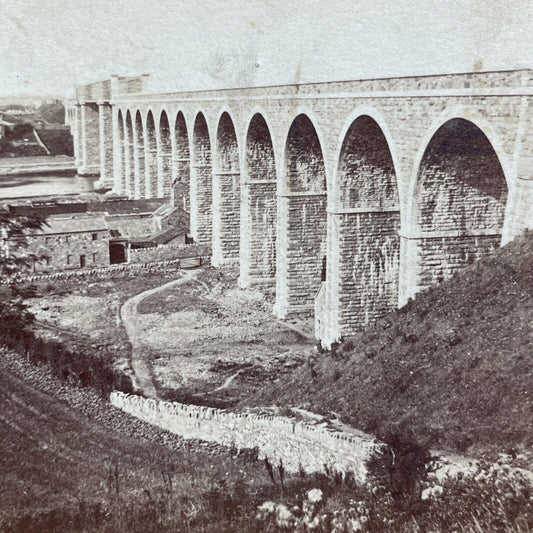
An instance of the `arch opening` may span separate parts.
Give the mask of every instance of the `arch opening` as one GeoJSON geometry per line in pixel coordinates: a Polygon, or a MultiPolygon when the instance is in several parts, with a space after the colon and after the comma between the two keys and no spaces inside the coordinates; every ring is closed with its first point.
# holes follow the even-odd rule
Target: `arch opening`
{"type": "Polygon", "coordinates": [[[253,282],[273,283],[276,271],[276,214],[277,208],[276,185],[276,168],[274,150],[270,131],[264,117],[257,112],[251,119],[246,138],[244,179],[242,183],[241,241],[240,250],[240,275],[239,282],[241,286],[246,286],[253,282]]]}
{"type": "Polygon", "coordinates": [[[140,111],[137,111],[135,118],[134,131],[134,146],[133,144],[134,152],[134,196],[136,199],[143,198],[145,194],[145,158],[144,135],[142,119],[140,111]]]}
{"type": "Polygon", "coordinates": [[[158,166],[156,130],[154,117],[152,111],[150,110],[147,116],[146,126],[145,167],[145,197],[149,198],[157,196],[158,189],[157,185],[158,179],[158,166]]]}
{"type": "Polygon", "coordinates": [[[302,113],[294,119],[288,134],[285,149],[285,164],[281,195],[278,199],[276,293],[276,314],[283,317],[297,316],[311,318],[315,315],[315,299],[322,284],[322,273],[323,259],[326,255],[326,206],[327,202],[325,165],[318,135],[310,119],[302,113]]]}
{"type": "Polygon", "coordinates": [[[124,117],[122,112],[119,108],[117,115],[117,138],[115,159],[117,168],[114,171],[114,185],[113,189],[116,194],[125,194],[126,190],[125,151],[125,130],[124,117]]]}
{"type": "Polygon", "coordinates": [[[396,307],[398,303],[400,240],[399,236],[400,212],[397,180],[390,148],[381,128],[375,120],[367,115],[362,115],[352,122],[343,140],[339,157],[336,180],[336,204],[330,215],[331,247],[333,256],[329,262],[327,276],[331,298],[329,307],[334,310],[334,319],[329,336],[335,340],[343,336],[353,334],[358,326],[374,321],[396,307]]]}
{"type": "Polygon", "coordinates": [[[217,130],[215,156],[213,175],[212,205],[213,209],[213,238],[212,263],[216,266],[239,258],[240,218],[240,173],[239,150],[233,121],[228,113],[224,112],[220,118],[217,130]]]}
{"type": "Polygon", "coordinates": [[[125,180],[126,184],[125,191],[128,198],[133,197],[134,193],[135,169],[134,139],[133,128],[133,121],[131,111],[128,109],[126,116],[125,140],[124,144],[125,162],[125,180]]]}
{"type": "Polygon", "coordinates": [[[191,217],[191,232],[193,237],[197,242],[211,244],[212,238],[212,164],[211,145],[207,123],[203,114],[199,113],[196,118],[193,130],[193,147],[191,171],[190,203],[191,217]]]}
{"type": "Polygon", "coordinates": [[[183,113],[180,111],[176,118],[174,130],[174,151],[172,165],[171,202],[173,206],[177,206],[183,208],[188,214],[190,211],[190,186],[191,180],[189,138],[186,123],[183,113]]]}
{"type": "Polygon", "coordinates": [[[158,138],[159,142],[158,147],[158,169],[157,192],[158,197],[168,198],[170,194],[172,175],[172,157],[171,138],[170,127],[167,113],[163,110],[160,117],[159,126],[159,134],[158,138]]]}
{"type": "Polygon", "coordinates": [[[404,304],[408,297],[449,277],[469,264],[479,259],[500,245],[507,198],[507,187],[504,173],[496,152],[485,134],[473,123],[463,118],[454,118],[443,124],[432,137],[424,153],[418,171],[413,213],[413,233],[405,243],[406,257],[413,258],[406,265],[406,285],[400,302],[404,304]]]}

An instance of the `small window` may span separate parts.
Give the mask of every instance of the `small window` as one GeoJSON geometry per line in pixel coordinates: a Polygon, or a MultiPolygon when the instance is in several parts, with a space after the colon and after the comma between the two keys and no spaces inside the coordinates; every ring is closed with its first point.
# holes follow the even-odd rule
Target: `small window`
{"type": "Polygon", "coordinates": [[[96,233],[92,233],[92,239],[93,241],[97,240],[98,236],[98,234],[96,233]]]}
{"type": "Polygon", "coordinates": [[[73,262],[73,256],[71,255],[67,255],[67,265],[71,265],[73,262]]]}
{"type": "Polygon", "coordinates": [[[80,267],[82,268],[86,266],[86,256],[83,254],[84,255],[80,255],[80,267]]]}
{"type": "Polygon", "coordinates": [[[96,263],[98,259],[98,253],[96,252],[95,251],[92,255],[93,264],[94,263],[96,263]]]}

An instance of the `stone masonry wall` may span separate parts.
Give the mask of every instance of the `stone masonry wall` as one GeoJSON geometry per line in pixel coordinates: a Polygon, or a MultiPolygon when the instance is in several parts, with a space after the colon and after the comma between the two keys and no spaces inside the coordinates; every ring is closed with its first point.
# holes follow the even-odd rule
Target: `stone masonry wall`
{"type": "Polygon", "coordinates": [[[79,269],[81,265],[80,257],[83,256],[85,261],[85,268],[91,268],[109,265],[109,230],[96,230],[96,231],[29,236],[28,241],[28,251],[38,256],[48,256],[34,264],[33,272],[43,273],[75,269],[79,269]]]}
{"type": "Polygon", "coordinates": [[[159,143],[157,153],[157,166],[158,164],[157,174],[158,178],[157,183],[157,197],[164,198],[170,197],[171,193],[172,169],[172,147],[170,127],[167,114],[164,111],[161,115],[159,129],[159,143]]]}
{"type": "Polygon", "coordinates": [[[316,330],[326,331],[333,341],[352,333],[360,326],[375,320],[397,307],[398,299],[400,242],[399,238],[400,218],[398,187],[392,157],[386,140],[380,128],[374,120],[367,116],[360,116],[350,127],[343,142],[339,164],[336,196],[337,202],[331,206],[329,216],[330,246],[327,269],[326,292],[328,305],[323,305],[321,309],[325,316],[315,316],[316,330]]]}
{"type": "Polygon", "coordinates": [[[79,175],[98,175],[100,171],[100,136],[99,113],[98,104],[83,104],[81,107],[81,165],[78,170],[79,175]]]}
{"type": "Polygon", "coordinates": [[[99,186],[108,188],[113,186],[113,138],[112,107],[108,103],[98,104],[99,114],[99,128],[100,150],[99,158],[100,162],[100,177],[98,182],[99,186]]]}
{"type": "Polygon", "coordinates": [[[359,481],[364,482],[367,474],[366,464],[373,454],[379,451],[380,445],[372,440],[328,430],[326,428],[311,426],[288,418],[231,413],[216,409],[143,398],[114,391],[110,397],[112,405],[144,421],[151,423],[187,439],[197,439],[229,446],[235,446],[239,449],[258,448],[260,459],[267,457],[273,465],[278,465],[281,459],[286,470],[295,473],[302,469],[306,472],[319,472],[324,470],[324,464],[336,472],[352,472],[359,481]]]}
{"type": "Polygon", "coordinates": [[[155,125],[153,114],[150,112],[147,117],[146,130],[146,136],[144,149],[145,155],[145,197],[148,198],[157,197],[158,177],[157,173],[158,169],[157,144],[155,125]]]}
{"type": "Polygon", "coordinates": [[[173,205],[181,207],[187,212],[191,213],[191,204],[190,200],[191,190],[191,179],[192,179],[189,144],[189,138],[185,121],[183,114],[179,113],[176,119],[175,128],[175,148],[172,160],[172,185],[174,188],[176,182],[180,182],[180,196],[175,196],[172,190],[173,199],[173,205]]]}
{"type": "Polygon", "coordinates": [[[142,120],[140,114],[138,113],[135,119],[133,141],[134,163],[134,184],[133,191],[135,199],[145,198],[146,191],[145,186],[146,183],[145,178],[145,157],[144,134],[142,120]]]}
{"type": "Polygon", "coordinates": [[[321,283],[326,253],[326,205],[327,199],[325,193],[319,194],[306,193],[296,194],[278,197],[278,237],[277,244],[276,314],[282,318],[299,315],[304,316],[314,316],[314,300],[321,283]]]}
{"type": "Polygon", "coordinates": [[[239,282],[241,286],[245,287],[254,282],[274,283],[276,271],[276,214],[277,208],[276,181],[250,181],[242,185],[242,208],[240,262],[240,275],[239,282]]]}
{"type": "Polygon", "coordinates": [[[388,312],[396,308],[398,299],[399,262],[400,244],[398,233],[400,228],[399,211],[348,213],[334,216],[332,227],[332,238],[338,239],[339,255],[336,275],[331,283],[338,283],[338,304],[339,308],[338,325],[340,335],[347,335],[353,332],[357,327],[378,319],[388,312]]]}
{"type": "Polygon", "coordinates": [[[464,235],[428,238],[421,238],[414,241],[417,248],[416,269],[414,273],[416,277],[414,288],[418,292],[430,287],[451,276],[466,266],[482,258],[499,247],[501,240],[501,234],[473,236],[464,235]]]}
{"type": "Polygon", "coordinates": [[[126,117],[125,128],[124,153],[125,163],[124,169],[125,175],[125,193],[129,198],[133,198],[134,194],[135,157],[135,152],[133,138],[133,127],[130,114],[128,113],[126,117]]]}

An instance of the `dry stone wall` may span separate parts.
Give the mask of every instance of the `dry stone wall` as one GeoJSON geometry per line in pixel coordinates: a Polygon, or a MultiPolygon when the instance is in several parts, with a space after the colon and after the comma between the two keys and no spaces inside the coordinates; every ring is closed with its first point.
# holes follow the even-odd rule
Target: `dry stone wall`
{"type": "Polygon", "coordinates": [[[274,466],[281,461],[288,472],[297,472],[301,469],[307,472],[315,472],[324,471],[324,464],[335,471],[346,473],[351,471],[359,481],[364,481],[367,473],[366,464],[370,457],[381,448],[377,441],[310,425],[284,417],[238,414],[207,407],[201,407],[145,398],[113,391],[110,396],[111,403],[116,407],[144,421],[151,423],[187,439],[197,439],[235,447],[239,449],[258,449],[260,458],[267,457],[274,466]]]}

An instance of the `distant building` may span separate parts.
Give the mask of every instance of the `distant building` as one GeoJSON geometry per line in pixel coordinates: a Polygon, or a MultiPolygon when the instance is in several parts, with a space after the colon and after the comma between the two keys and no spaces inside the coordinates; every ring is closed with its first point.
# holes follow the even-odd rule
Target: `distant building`
{"type": "Polygon", "coordinates": [[[105,266],[129,261],[129,250],[140,248],[154,248],[162,244],[185,244],[188,240],[188,220],[185,212],[178,208],[174,208],[157,199],[145,200],[126,200],[116,199],[103,202],[76,202],[68,203],[46,202],[33,202],[29,205],[9,205],[9,211],[21,213],[35,213],[46,219],[47,225],[28,236],[28,251],[37,258],[31,266],[34,273],[44,273],[105,266]]]}

